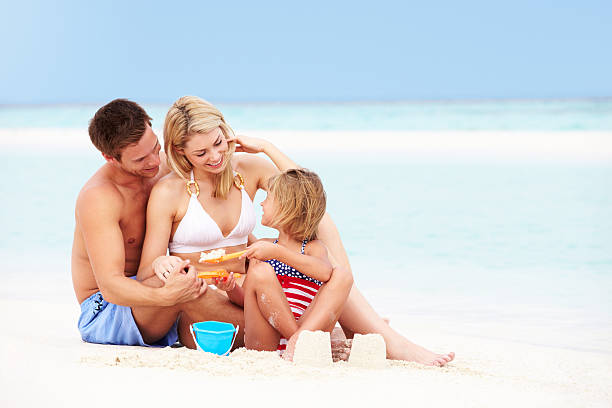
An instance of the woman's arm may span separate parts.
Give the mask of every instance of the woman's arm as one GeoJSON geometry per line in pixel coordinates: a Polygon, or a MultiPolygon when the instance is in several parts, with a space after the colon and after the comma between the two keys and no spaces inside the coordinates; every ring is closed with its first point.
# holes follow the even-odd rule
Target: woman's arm
{"type": "Polygon", "coordinates": [[[330,279],[332,271],[332,266],[327,257],[327,251],[323,244],[316,240],[311,241],[307,244],[304,255],[290,250],[281,245],[271,243],[267,241],[260,240],[247,248],[245,254],[241,257],[254,258],[263,261],[271,259],[276,259],[296,269],[306,275],[322,282],[326,282],[330,279]]]}
{"type": "Polygon", "coordinates": [[[289,169],[300,168],[295,162],[270,142],[264,139],[249,137],[242,135],[238,135],[233,138],[228,140],[228,142],[236,142],[236,152],[257,153],[264,153],[270,158],[278,170],[285,171],[289,169]]]}
{"type": "Polygon", "coordinates": [[[163,275],[163,266],[167,263],[175,264],[179,258],[173,259],[166,259],[162,258],[166,255],[175,213],[175,203],[172,185],[166,180],[160,180],[153,188],[148,202],[146,218],[146,232],[141,255],[140,264],[137,276],[140,281],[144,280],[156,274],[155,266],[158,266],[158,276],[162,281],[166,281],[163,275]]]}

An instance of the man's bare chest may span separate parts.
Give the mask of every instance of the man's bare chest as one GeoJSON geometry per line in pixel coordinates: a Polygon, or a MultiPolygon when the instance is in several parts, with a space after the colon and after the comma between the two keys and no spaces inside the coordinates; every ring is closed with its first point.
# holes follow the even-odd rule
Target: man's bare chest
{"type": "Polygon", "coordinates": [[[137,251],[139,258],[144,240],[146,228],[146,210],[148,197],[136,196],[134,197],[129,197],[126,201],[122,213],[120,224],[119,224],[122,232],[126,254],[133,251],[137,251]]]}

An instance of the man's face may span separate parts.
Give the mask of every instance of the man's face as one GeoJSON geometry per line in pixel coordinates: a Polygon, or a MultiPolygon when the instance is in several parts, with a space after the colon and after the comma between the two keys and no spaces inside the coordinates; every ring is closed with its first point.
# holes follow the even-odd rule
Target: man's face
{"type": "Polygon", "coordinates": [[[154,177],[157,175],[161,161],[159,155],[161,148],[156,135],[147,123],[146,129],[142,137],[137,143],[130,145],[123,149],[121,155],[121,159],[119,162],[124,170],[132,174],[149,178],[154,177]]]}

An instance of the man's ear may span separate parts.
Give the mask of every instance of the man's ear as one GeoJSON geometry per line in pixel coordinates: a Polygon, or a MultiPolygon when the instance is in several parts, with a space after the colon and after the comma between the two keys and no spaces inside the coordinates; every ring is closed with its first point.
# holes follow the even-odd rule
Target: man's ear
{"type": "Polygon", "coordinates": [[[104,153],[101,153],[103,157],[107,162],[112,164],[117,162],[117,159],[115,157],[108,155],[104,153]]]}

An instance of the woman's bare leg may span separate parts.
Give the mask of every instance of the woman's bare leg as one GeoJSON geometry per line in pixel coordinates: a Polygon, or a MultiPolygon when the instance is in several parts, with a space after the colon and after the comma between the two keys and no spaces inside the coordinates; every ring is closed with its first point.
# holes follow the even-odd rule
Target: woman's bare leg
{"type": "Polygon", "coordinates": [[[277,349],[281,335],[288,338],[298,330],[298,326],[282,289],[271,266],[266,263],[257,263],[249,268],[244,286],[244,306],[246,330],[245,335],[245,346],[249,349],[273,351],[277,349]]]}
{"type": "Polygon", "coordinates": [[[427,365],[443,365],[451,361],[454,357],[454,353],[442,354],[436,354],[410,341],[391,328],[374,310],[356,287],[353,287],[339,321],[343,328],[348,328],[351,332],[364,334],[371,333],[377,333],[382,335],[385,341],[387,349],[387,358],[391,359],[413,361],[427,365]]]}
{"type": "MultiPolygon", "coordinates": [[[[387,348],[387,358],[401,360],[414,361],[428,365],[443,365],[450,361],[454,358],[454,353],[442,354],[437,354],[413,343],[394,330],[377,314],[357,288],[353,286],[339,320],[342,327],[349,338],[354,333],[377,333],[383,335],[387,348]]],[[[319,237],[327,246],[332,264],[342,266],[348,271],[352,271],[348,257],[341,240],[338,230],[330,216],[326,214],[320,224],[319,229],[319,237]]]]}

